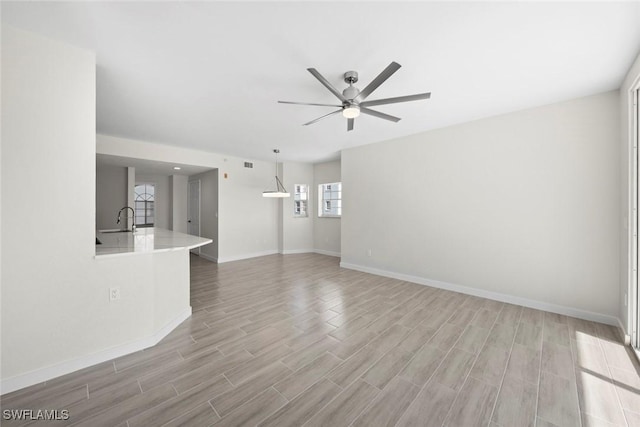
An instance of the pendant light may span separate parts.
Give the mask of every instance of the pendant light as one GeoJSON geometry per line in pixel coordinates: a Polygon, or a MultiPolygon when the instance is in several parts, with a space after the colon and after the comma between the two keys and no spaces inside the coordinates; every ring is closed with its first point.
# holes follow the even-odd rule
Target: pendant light
{"type": "Polygon", "coordinates": [[[275,169],[276,191],[263,191],[263,197],[280,198],[290,197],[290,193],[287,192],[281,181],[278,176],[278,166],[277,157],[280,149],[274,149],[273,151],[276,157],[275,165],[275,169]]]}

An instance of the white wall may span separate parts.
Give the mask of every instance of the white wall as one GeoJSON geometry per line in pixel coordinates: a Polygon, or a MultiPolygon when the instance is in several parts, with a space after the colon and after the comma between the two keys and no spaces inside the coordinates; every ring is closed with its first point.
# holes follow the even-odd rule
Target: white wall
{"type": "Polygon", "coordinates": [[[157,338],[190,313],[189,300],[188,250],[95,260],[96,189],[95,114],[95,57],[93,53],[2,25],[2,155],[1,174],[2,191],[1,338],[1,393],[6,392],[42,381],[154,344],[157,338]],[[121,287],[121,300],[111,303],[108,297],[111,286],[121,287]],[[37,195],[37,205],[34,209],[34,195],[37,195]]]}
{"type": "Polygon", "coordinates": [[[187,221],[188,185],[188,176],[180,175],[173,175],[170,177],[171,197],[171,229],[178,232],[187,233],[187,221]]]}
{"type": "Polygon", "coordinates": [[[79,321],[75,316],[88,284],[81,268],[93,260],[95,227],[95,57],[92,53],[57,43],[2,25],[2,195],[3,199],[2,210],[2,374],[4,378],[46,363],[64,353],[65,343],[72,338],[77,339],[74,328],[68,328],[79,321]]]}
{"type": "MultiPolygon", "coordinates": [[[[282,199],[282,244],[281,253],[285,254],[290,253],[314,252],[314,240],[313,236],[314,230],[313,223],[316,204],[314,197],[316,193],[314,190],[314,168],[312,164],[308,164],[295,162],[286,162],[283,165],[281,178],[286,189],[291,195],[291,197],[282,199]],[[294,188],[295,184],[306,184],[310,192],[307,217],[294,217],[294,188]]],[[[275,181],[273,184],[275,188],[275,181]]]]}
{"type": "Polygon", "coordinates": [[[117,216],[119,209],[127,205],[127,168],[110,165],[102,165],[98,164],[96,168],[96,229],[113,229],[124,228],[125,224],[117,224],[117,216]]]}
{"type": "MultiPolygon", "coordinates": [[[[313,211],[314,221],[314,248],[317,252],[336,256],[340,256],[341,252],[341,218],[319,217],[317,208],[318,186],[325,183],[339,182],[342,180],[341,175],[341,160],[336,161],[314,164],[314,182],[313,189],[314,207],[313,211]]],[[[348,200],[343,200],[343,206],[348,206],[344,209],[348,209],[349,204],[348,200]]]]}
{"type": "Polygon", "coordinates": [[[144,183],[151,183],[155,184],[155,198],[154,207],[155,211],[154,226],[160,228],[167,229],[171,229],[172,225],[172,203],[171,205],[173,187],[170,182],[169,176],[153,174],[144,174],[136,172],[136,185],[144,183]]]}
{"type": "Polygon", "coordinates": [[[244,159],[202,151],[97,134],[97,152],[103,154],[194,165],[219,169],[218,261],[223,262],[269,254],[278,253],[277,211],[278,207],[277,200],[262,198],[262,192],[270,186],[273,179],[273,164],[268,162],[254,161],[254,169],[244,168],[244,159]]]}
{"type": "Polygon", "coordinates": [[[633,120],[631,116],[633,99],[631,92],[640,80],[640,54],[629,70],[620,88],[620,98],[621,150],[621,221],[620,234],[621,238],[620,249],[621,253],[620,262],[620,296],[619,307],[621,322],[626,334],[630,336],[632,313],[632,306],[627,304],[628,295],[632,295],[632,282],[629,267],[631,248],[631,241],[629,237],[633,215],[631,203],[632,197],[631,193],[632,189],[630,183],[632,179],[632,159],[633,133],[632,126],[633,120]]]}
{"type": "MultiPolygon", "coordinates": [[[[283,253],[284,249],[284,212],[283,203],[282,199],[277,199],[277,245],[279,253],[283,253]]],[[[281,162],[276,165],[277,169],[276,176],[283,177],[284,173],[284,166],[281,162]]],[[[275,183],[275,178],[276,177],[272,178],[270,186],[265,188],[265,190],[270,191],[278,190],[276,181],[275,183]]]]}
{"type": "Polygon", "coordinates": [[[195,175],[188,177],[188,181],[200,181],[200,204],[201,208],[200,217],[200,236],[212,239],[213,243],[204,246],[200,248],[200,254],[209,260],[218,261],[218,170],[213,170],[204,173],[195,175]]]}
{"type": "Polygon", "coordinates": [[[472,291],[490,292],[492,296],[517,297],[519,302],[541,302],[571,309],[573,314],[585,316],[595,313],[597,319],[614,322],[619,313],[619,222],[620,214],[619,185],[619,95],[616,91],[490,118],[390,141],[345,150],[342,154],[342,177],[345,205],[342,220],[342,263],[465,286],[472,291]]]}
{"type": "MultiPolygon", "coordinates": [[[[130,167],[126,167],[127,171],[127,202],[126,206],[134,208],[135,204],[135,193],[136,175],[136,171],[135,167],[128,166],[130,167]]],[[[129,229],[133,226],[134,219],[132,216],[127,215],[126,218],[125,228],[129,229]]]]}

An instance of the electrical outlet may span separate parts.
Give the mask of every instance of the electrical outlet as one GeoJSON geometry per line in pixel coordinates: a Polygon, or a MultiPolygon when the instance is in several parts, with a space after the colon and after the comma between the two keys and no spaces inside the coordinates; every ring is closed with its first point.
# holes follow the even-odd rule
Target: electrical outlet
{"type": "Polygon", "coordinates": [[[367,252],[367,256],[370,257],[372,256],[372,249],[368,249],[367,252]]]}
{"type": "Polygon", "coordinates": [[[112,301],[119,300],[121,296],[120,293],[120,289],[119,287],[109,288],[109,297],[110,301],[112,301]]]}

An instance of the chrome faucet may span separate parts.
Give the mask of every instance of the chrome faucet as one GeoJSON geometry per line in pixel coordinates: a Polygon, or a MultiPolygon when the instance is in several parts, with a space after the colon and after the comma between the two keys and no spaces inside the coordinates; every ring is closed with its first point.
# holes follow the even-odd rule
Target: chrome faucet
{"type": "Polygon", "coordinates": [[[117,224],[120,224],[121,220],[121,214],[123,210],[130,209],[132,212],[132,232],[135,232],[136,228],[135,221],[135,213],[134,209],[128,206],[125,206],[119,210],[117,220],[117,224]]]}

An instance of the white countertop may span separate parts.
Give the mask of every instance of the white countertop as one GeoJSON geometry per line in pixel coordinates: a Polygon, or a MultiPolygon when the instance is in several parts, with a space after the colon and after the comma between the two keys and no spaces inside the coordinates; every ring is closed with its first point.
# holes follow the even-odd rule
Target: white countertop
{"type": "Polygon", "coordinates": [[[191,249],[211,243],[211,239],[194,236],[159,228],[152,227],[152,228],[138,228],[135,233],[127,232],[105,233],[100,231],[96,232],[96,236],[103,244],[96,244],[96,258],[101,258],[117,256],[141,254],[167,251],[183,249],[191,249]]]}

